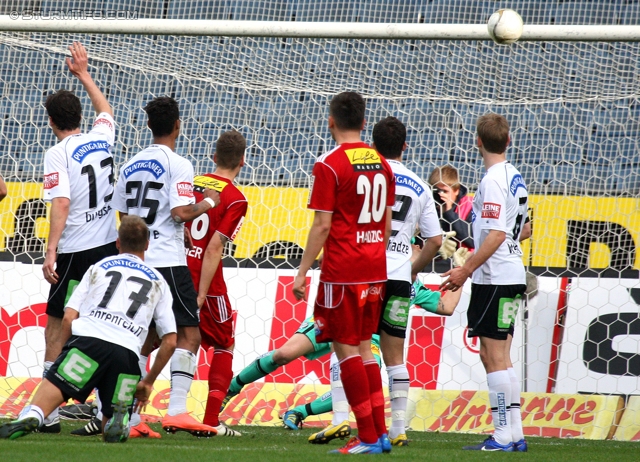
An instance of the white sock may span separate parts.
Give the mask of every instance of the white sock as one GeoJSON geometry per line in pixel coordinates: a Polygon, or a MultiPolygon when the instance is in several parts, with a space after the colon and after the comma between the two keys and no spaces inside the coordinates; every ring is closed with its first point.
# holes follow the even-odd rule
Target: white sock
{"type": "Polygon", "coordinates": [[[97,388],[95,391],[95,398],[94,402],[97,408],[96,418],[101,421],[102,421],[103,416],[102,411],[102,405],[99,394],[99,390],[97,388]]]}
{"type": "MultiPolygon", "coordinates": [[[[49,415],[44,418],[44,424],[47,425],[59,421],[59,412],[57,406],[49,415]]],[[[43,373],[43,379],[44,379],[48,370],[50,369],[54,362],[52,361],[45,361],[43,365],[44,368],[43,373]]],[[[41,412],[40,408],[36,408],[41,412]]]]}
{"type": "MultiPolygon", "coordinates": [[[[141,375],[141,379],[145,377],[146,373],[146,367],[148,359],[148,356],[140,355],[139,360],[139,366],[141,375]]],[[[130,426],[135,427],[141,423],[141,419],[140,415],[137,411],[133,411],[130,417],[130,426]]]]}
{"type": "Polygon", "coordinates": [[[172,356],[170,361],[171,379],[171,387],[169,405],[167,412],[168,415],[173,416],[187,412],[186,402],[188,393],[193,380],[196,368],[196,355],[186,349],[177,348],[172,356]]]}
{"type": "Polygon", "coordinates": [[[332,405],[333,409],[332,424],[337,425],[348,419],[349,421],[349,406],[340,376],[340,372],[339,363],[336,354],[332,353],[330,361],[330,378],[332,397],[332,405]]]}
{"type": "Polygon", "coordinates": [[[33,417],[37,418],[40,426],[44,423],[45,419],[42,409],[37,406],[33,405],[28,405],[21,411],[17,419],[17,420],[21,420],[27,418],[33,417]]]}
{"type": "Polygon", "coordinates": [[[509,407],[511,402],[511,381],[507,370],[491,372],[487,374],[487,380],[489,392],[489,399],[494,427],[495,427],[494,438],[499,444],[506,445],[512,442],[509,407]]]}
{"type": "Polygon", "coordinates": [[[405,434],[405,416],[408,399],[409,385],[409,373],[405,364],[387,367],[387,372],[389,379],[389,394],[391,402],[392,422],[389,431],[389,439],[397,438],[400,434],[405,434]]]}
{"type": "Polygon", "coordinates": [[[511,430],[513,442],[517,442],[524,438],[520,404],[521,406],[521,386],[514,368],[512,367],[507,369],[511,382],[511,399],[510,416],[511,430]]]}

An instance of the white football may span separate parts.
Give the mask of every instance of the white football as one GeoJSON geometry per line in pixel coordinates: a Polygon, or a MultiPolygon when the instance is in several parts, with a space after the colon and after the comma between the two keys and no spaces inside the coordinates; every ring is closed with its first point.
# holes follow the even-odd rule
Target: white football
{"type": "Polygon", "coordinates": [[[487,25],[489,34],[494,41],[499,44],[511,44],[515,42],[521,37],[523,30],[523,21],[520,15],[515,11],[511,9],[500,9],[491,15],[487,25]]]}

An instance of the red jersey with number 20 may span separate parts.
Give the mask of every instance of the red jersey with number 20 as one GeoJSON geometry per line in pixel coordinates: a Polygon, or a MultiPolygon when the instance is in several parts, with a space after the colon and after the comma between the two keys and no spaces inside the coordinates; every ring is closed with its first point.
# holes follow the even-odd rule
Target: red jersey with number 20
{"type": "MultiPolygon", "coordinates": [[[[247,211],[247,199],[239,189],[228,179],[212,174],[207,174],[202,176],[196,176],[194,180],[194,193],[197,202],[202,201],[204,188],[214,189],[220,193],[220,203],[216,206],[187,224],[192,238],[194,248],[187,251],[187,262],[197,293],[198,289],[204,253],[213,235],[218,232],[230,241],[234,240],[241,227],[247,211]]],[[[217,296],[226,294],[227,290],[223,275],[222,264],[220,264],[212,280],[208,295],[217,296]]]]}
{"type": "Polygon", "coordinates": [[[313,168],[313,176],[308,208],[317,211],[333,213],[330,233],[324,245],[324,254],[320,279],[322,282],[348,284],[381,282],[387,280],[385,243],[386,207],[393,207],[395,200],[395,182],[393,173],[387,161],[374,149],[364,143],[344,143],[319,158],[313,168]]]}

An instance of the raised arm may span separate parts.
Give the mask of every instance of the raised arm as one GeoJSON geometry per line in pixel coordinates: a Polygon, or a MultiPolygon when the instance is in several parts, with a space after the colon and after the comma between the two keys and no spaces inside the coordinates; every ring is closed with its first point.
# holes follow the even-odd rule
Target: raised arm
{"type": "Polygon", "coordinates": [[[74,42],[69,48],[72,58],[66,58],[66,64],[73,75],[76,76],[86,90],[94,108],[97,114],[105,112],[113,116],[113,111],[107,100],[101,91],[94,82],[88,70],[88,59],[85,47],[80,42],[74,42]]]}

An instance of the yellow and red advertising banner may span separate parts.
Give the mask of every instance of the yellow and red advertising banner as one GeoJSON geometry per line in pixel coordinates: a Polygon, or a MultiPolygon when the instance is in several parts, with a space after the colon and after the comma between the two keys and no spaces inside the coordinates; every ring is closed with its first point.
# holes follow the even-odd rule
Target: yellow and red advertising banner
{"type": "MultiPolygon", "coordinates": [[[[534,230],[532,239],[523,245],[525,262],[531,266],[546,267],[581,266],[575,264],[576,246],[588,255],[588,265],[593,268],[606,268],[611,264],[612,248],[607,242],[624,243],[624,253],[636,257],[631,266],[640,270],[640,254],[637,250],[640,245],[640,199],[617,197],[592,197],[531,195],[528,201],[534,230]]],[[[235,258],[246,258],[254,256],[275,243],[282,244],[281,248],[296,246],[303,248],[306,244],[306,236],[312,220],[312,213],[306,207],[309,190],[300,188],[241,186],[241,190],[248,197],[249,211],[241,231],[236,240],[235,258]]],[[[36,207],[27,207],[28,202],[39,201],[42,196],[42,185],[38,183],[9,182],[7,199],[0,203],[0,251],[7,249],[7,238],[25,239],[31,237],[45,239],[48,232],[48,221],[36,207]],[[20,219],[25,218],[25,214],[31,214],[36,224],[33,236],[24,236],[25,229],[16,235],[16,228],[20,219]]]]}

